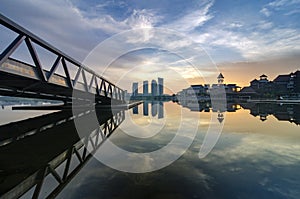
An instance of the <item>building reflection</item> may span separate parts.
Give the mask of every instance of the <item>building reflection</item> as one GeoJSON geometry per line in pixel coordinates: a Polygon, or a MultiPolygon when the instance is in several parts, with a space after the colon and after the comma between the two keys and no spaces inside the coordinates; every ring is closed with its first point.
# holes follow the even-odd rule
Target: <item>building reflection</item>
{"type": "Polygon", "coordinates": [[[72,111],[61,111],[16,122],[0,126],[0,166],[1,170],[0,181],[0,198],[17,198],[21,197],[30,198],[54,198],[72,179],[99,148],[101,145],[125,119],[124,110],[114,110],[113,112],[109,109],[102,109],[98,110],[84,110],[78,115],[73,115],[72,111]],[[86,134],[78,136],[74,122],[74,117],[87,123],[85,127],[86,134]],[[96,113],[99,124],[92,124],[90,117],[94,117],[96,111],[96,113]],[[47,179],[54,180],[57,184],[49,183],[47,179]]]}
{"type": "Polygon", "coordinates": [[[254,117],[258,117],[261,121],[266,121],[270,115],[273,115],[277,120],[282,121],[288,121],[297,125],[300,125],[300,104],[289,104],[267,103],[238,103],[228,102],[225,104],[220,104],[216,103],[213,105],[209,102],[201,102],[194,100],[185,100],[183,101],[177,102],[182,106],[191,110],[191,111],[202,112],[218,112],[218,119],[221,123],[224,119],[224,112],[235,112],[242,108],[245,109],[250,110],[250,114],[254,116],[254,117]]]}
{"type": "Polygon", "coordinates": [[[244,103],[240,105],[245,109],[249,109],[250,110],[250,114],[254,116],[255,117],[259,117],[261,121],[266,121],[270,115],[272,115],[279,121],[288,121],[297,125],[299,125],[300,123],[300,105],[298,104],[286,104],[266,103],[244,103]]]}
{"type": "MultiPolygon", "coordinates": [[[[164,118],[164,102],[162,101],[144,101],[142,105],[143,115],[144,116],[149,116],[149,107],[150,105],[151,115],[153,117],[158,117],[158,119],[164,118]]],[[[133,108],[133,114],[139,114],[138,107],[139,106],[137,106],[133,108]]]]}
{"type": "Polygon", "coordinates": [[[156,101],[151,101],[151,113],[152,117],[155,117],[157,115],[158,109],[158,102],[156,101]]]}
{"type": "Polygon", "coordinates": [[[218,118],[219,123],[222,123],[224,119],[224,112],[218,111],[218,115],[217,120],[218,118]]]}
{"type": "Polygon", "coordinates": [[[134,114],[138,114],[138,106],[134,106],[132,109],[133,113],[134,114]]]}
{"type": "Polygon", "coordinates": [[[164,118],[164,105],[162,101],[159,101],[158,106],[158,119],[164,118]]]}
{"type": "Polygon", "coordinates": [[[148,116],[149,112],[148,114],[149,102],[147,101],[146,100],[143,104],[143,114],[144,116],[148,116]]]}

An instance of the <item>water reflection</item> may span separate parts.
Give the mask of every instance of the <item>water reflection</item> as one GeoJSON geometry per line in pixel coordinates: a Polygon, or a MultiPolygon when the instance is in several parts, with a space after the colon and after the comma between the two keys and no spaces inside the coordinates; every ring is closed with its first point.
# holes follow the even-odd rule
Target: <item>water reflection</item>
{"type": "MultiPolygon", "coordinates": [[[[143,114],[144,116],[148,116],[149,114],[149,104],[150,106],[151,112],[151,116],[154,117],[156,117],[158,114],[158,119],[164,118],[164,102],[162,101],[144,101],[142,104],[143,114]]],[[[132,108],[132,113],[137,115],[138,113],[139,115],[139,110],[138,106],[136,106],[132,108]]]]}
{"type": "MultiPolygon", "coordinates": [[[[24,192],[24,186],[28,191],[22,198],[29,198],[33,196],[35,189],[42,199],[48,196],[65,199],[72,198],[155,198],[214,198],[218,199],[247,198],[288,198],[295,199],[300,197],[300,142],[299,125],[299,105],[293,104],[280,104],[228,103],[225,108],[221,106],[213,109],[209,103],[195,103],[181,104],[184,108],[173,102],[148,101],[142,104],[135,110],[128,110],[129,117],[124,118],[124,111],[120,110],[113,114],[101,110],[98,119],[102,125],[98,126],[85,126],[88,133],[86,138],[79,138],[74,128],[72,114],[66,111],[54,113],[0,126],[0,198],[16,198],[24,192]],[[175,135],[183,119],[188,125],[183,127],[182,131],[190,132],[193,127],[198,126],[197,135],[192,144],[182,157],[169,166],[157,171],[141,174],[133,174],[117,171],[104,165],[92,157],[83,146],[87,146],[92,151],[110,134],[111,130],[115,131],[109,138],[112,142],[126,150],[136,152],[145,152],[157,150],[164,147],[175,135]],[[198,159],[198,153],[210,123],[211,114],[217,114],[219,122],[224,124],[223,132],[216,146],[210,154],[203,159],[198,159]],[[148,138],[135,138],[126,134],[123,129],[130,119],[143,130],[130,127],[139,135],[143,133],[151,134],[154,128],[164,123],[158,134],[148,138]],[[180,118],[181,111],[185,114],[186,118],[180,118]],[[151,114],[155,106],[156,113],[151,114]],[[153,124],[150,128],[149,121],[153,124]]],[[[131,167],[151,167],[156,162],[149,158],[138,164],[132,164],[131,167]]],[[[121,165],[121,157],[109,153],[109,158],[121,165]]],[[[185,142],[193,138],[186,136],[182,136],[180,141],[185,142]]],[[[89,113],[85,112],[82,116],[83,121],[89,113]]],[[[177,153],[177,148],[173,148],[173,154],[177,153]]]]}
{"type": "Polygon", "coordinates": [[[250,114],[254,116],[255,117],[259,117],[261,121],[263,121],[267,120],[269,115],[273,115],[278,121],[288,121],[297,125],[299,125],[300,123],[300,105],[298,104],[277,104],[271,103],[267,104],[259,103],[250,103],[246,104],[241,104],[241,105],[244,109],[248,109],[250,110],[250,114]]]}
{"type": "MultiPolygon", "coordinates": [[[[300,194],[300,141],[299,126],[286,122],[280,122],[274,117],[269,115],[267,121],[262,122],[250,114],[251,109],[244,109],[245,105],[227,104],[226,120],[221,138],[211,153],[203,159],[198,159],[198,153],[210,121],[211,114],[218,114],[220,121],[224,116],[224,110],[212,109],[209,104],[204,104],[206,108],[200,107],[201,112],[197,111],[191,111],[187,108],[182,109],[175,103],[164,103],[166,126],[160,130],[160,135],[145,139],[135,139],[125,134],[119,128],[109,139],[119,146],[129,151],[142,152],[156,150],[163,147],[176,133],[176,124],[180,110],[186,114],[184,120],[189,122],[190,128],[186,126],[183,130],[190,131],[192,126],[197,125],[196,121],[200,120],[198,132],[193,144],[183,156],[171,165],[155,172],[140,174],[133,174],[116,171],[94,160],[90,161],[86,166],[58,197],[59,198],[147,198],[214,198],[218,199],[247,198],[299,198],[300,194]]],[[[125,124],[128,119],[132,120],[137,124],[145,125],[150,117],[144,117],[142,111],[146,107],[139,107],[140,116],[132,114],[120,127],[125,124]]],[[[151,167],[155,163],[151,158],[143,161],[138,165],[132,163],[132,167],[151,167]]],[[[157,117],[151,117],[154,123],[163,122],[157,117]]],[[[111,158],[115,161],[121,160],[119,156],[111,158]]],[[[182,142],[185,142],[188,137],[182,137],[182,142]]],[[[178,152],[174,147],[174,153],[178,152]]]]}
{"type": "Polygon", "coordinates": [[[143,114],[144,116],[148,116],[149,112],[148,113],[149,103],[150,102],[146,101],[143,103],[143,114]]]}
{"type": "Polygon", "coordinates": [[[85,137],[79,137],[76,130],[73,121],[75,117],[83,121],[91,115],[93,111],[89,110],[84,110],[78,115],[74,116],[71,111],[62,111],[36,117],[0,126],[0,198],[17,198],[22,196],[25,198],[38,198],[53,197],[59,193],[63,188],[76,174],[92,156],[92,155],[100,146],[124,120],[124,110],[114,111],[114,115],[110,109],[97,109],[97,113],[99,124],[89,125],[85,127],[87,133],[85,137]]]}
{"type": "Polygon", "coordinates": [[[156,116],[158,111],[157,112],[158,108],[158,102],[156,101],[152,101],[151,104],[151,113],[152,117],[155,117],[156,116]]]}
{"type": "Polygon", "coordinates": [[[160,101],[158,105],[158,119],[160,119],[164,117],[164,109],[163,102],[160,101]]]}
{"type": "Polygon", "coordinates": [[[136,106],[132,108],[133,114],[138,114],[138,107],[136,106]]]}
{"type": "Polygon", "coordinates": [[[208,112],[212,111],[214,112],[218,112],[218,118],[221,123],[224,119],[224,112],[235,112],[242,108],[246,110],[250,110],[250,114],[255,117],[257,117],[262,121],[266,121],[268,118],[268,116],[273,116],[279,121],[287,121],[299,125],[300,123],[300,104],[295,104],[273,103],[244,103],[246,102],[235,103],[229,102],[224,109],[217,106],[212,106],[210,102],[202,102],[185,100],[180,102],[179,104],[184,107],[190,109],[191,111],[202,112],[208,112]]]}

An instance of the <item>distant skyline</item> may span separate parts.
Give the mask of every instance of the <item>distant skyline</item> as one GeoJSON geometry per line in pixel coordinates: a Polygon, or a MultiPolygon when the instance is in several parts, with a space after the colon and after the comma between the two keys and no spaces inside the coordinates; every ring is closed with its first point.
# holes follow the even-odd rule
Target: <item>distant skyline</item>
{"type": "MultiPolygon", "coordinates": [[[[279,74],[288,74],[300,68],[300,0],[237,1],[221,0],[186,1],[182,0],[150,1],[107,1],[55,0],[51,1],[41,0],[20,1],[16,0],[2,0],[0,9],[1,13],[19,24],[79,61],[83,61],[94,47],[109,37],[127,30],[139,28],[165,28],[178,31],[194,42],[203,49],[203,56],[206,54],[224,75],[226,83],[236,83],[245,87],[253,79],[264,73],[272,80],[279,74]]],[[[124,89],[131,90],[131,83],[149,79],[154,75],[164,77],[167,89],[177,92],[189,84],[206,83],[187,62],[194,59],[192,55],[183,61],[172,52],[165,52],[161,50],[153,50],[140,50],[136,52],[130,52],[114,61],[109,69],[105,71],[104,76],[114,82],[118,82],[122,74],[127,74],[126,79],[119,82],[124,89]]],[[[216,73],[212,73],[208,68],[201,68],[201,72],[204,78],[216,78],[216,73]]],[[[187,50],[191,48],[190,44],[185,41],[174,46],[187,50]]],[[[92,64],[92,69],[100,73],[104,71],[104,67],[92,64]]],[[[2,51],[6,43],[1,41],[0,47],[2,51]]],[[[201,59],[196,59],[197,64],[201,64],[201,59]]],[[[6,32],[0,31],[0,37],[6,32]]]]}
{"type": "Polygon", "coordinates": [[[133,82],[132,85],[131,95],[134,96],[139,96],[137,95],[144,96],[163,96],[164,94],[164,78],[158,77],[156,82],[156,79],[152,79],[151,81],[145,80],[142,81],[144,82],[133,82]],[[143,83],[141,84],[139,86],[139,83],[143,83]]]}

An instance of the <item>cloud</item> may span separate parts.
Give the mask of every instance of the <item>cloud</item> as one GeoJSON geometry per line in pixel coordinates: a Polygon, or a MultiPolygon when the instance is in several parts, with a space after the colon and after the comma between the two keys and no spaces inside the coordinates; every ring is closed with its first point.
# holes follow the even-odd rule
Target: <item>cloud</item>
{"type": "MultiPolygon", "coordinates": [[[[276,0],[249,11],[251,17],[241,17],[244,13],[239,9],[234,9],[232,13],[222,9],[219,3],[211,0],[202,1],[202,3],[182,3],[182,11],[179,4],[175,10],[167,10],[171,3],[163,3],[157,7],[146,3],[131,5],[122,1],[106,1],[101,3],[77,1],[61,0],[46,1],[32,0],[26,2],[13,0],[3,0],[0,10],[2,13],[47,41],[54,46],[80,61],[85,59],[94,47],[104,40],[121,32],[136,29],[145,28],[143,32],[138,32],[123,40],[119,40],[113,45],[106,49],[104,54],[98,57],[105,57],[114,56],[116,49],[123,48],[129,45],[136,45],[140,43],[154,42],[155,46],[163,46],[167,49],[182,56],[187,60],[193,58],[193,63],[205,65],[206,59],[194,58],[193,50],[199,48],[204,56],[208,57],[206,51],[217,61],[232,61],[269,59],[271,57],[290,55],[300,51],[300,32],[296,21],[287,19],[295,17],[300,0],[276,0]],[[155,35],[155,28],[172,29],[179,34],[186,34],[180,38],[175,36],[171,38],[169,33],[155,35]]],[[[140,62],[136,63],[134,59],[127,57],[126,64],[130,64],[133,59],[132,64],[144,64],[140,62]]],[[[175,62],[165,57],[160,60],[162,64],[175,62]]],[[[184,64],[174,65],[175,68],[181,66],[184,71],[184,64]]]]}
{"type": "Polygon", "coordinates": [[[285,144],[286,140],[282,139],[275,140],[275,139],[271,142],[265,141],[268,140],[265,135],[247,135],[242,138],[240,142],[236,145],[226,149],[212,151],[212,154],[206,159],[202,159],[205,161],[210,161],[219,160],[220,157],[227,157],[222,161],[217,161],[222,165],[229,164],[234,162],[238,160],[242,160],[250,158],[252,162],[257,162],[257,163],[261,161],[270,163],[272,165],[283,166],[294,165],[299,163],[300,159],[299,153],[300,145],[296,144],[291,145],[286,143],[285,144]]]}
{"type": "Polygon", "coordinates": [[[286,13],[283,15],[289,15],[297,13],[299,9],[300,1],[298,0],[275,0],[265,5],[260,12],[266,16],[268,17],[273,13],[271,12],[275,12],[282,11],[286,13]]]}
{"type": "Polygon", "coordinates": [[[267,18],[268,17],[272,14],[271,13],[267,8],[262,8],[260,11],[260,13],[264,14],[267,18]]]}
{"type": "Polygon", "coordinates": [[[235,22],[231,23],[229,25],[230,28],[238,28],[243,27],[243,24],[235,22]]]}
{"type": "Polygon", "coordinates": [[[299,4],[300,2],[299,0],[276,0],[274,1],[269,3],[268,6],[273,7],[281,7],[288,6],[292,5],[299,4]]]}
{"type": "Polygon", "coordinates": [[[39,36],[54,46],[79,60],[82,60],[92,48],[104,39],[116,33],[133,28],[146,28],[153,27],[160,17],[150,10],[142,9],[143,10],[134,9],[128,17],[120,21],[116,20],[112,15],[108,15],[104,13],[98,13],[97,17],[92,17],[82,10],[81,10],[69,1],[61,1],[57,0],[51,1],[43,1],[33,0],[26,2],[4,1],[2,5],[5,5],[0,11],[10,18],[39,36]]]}
{"type": "Polygon", "coordinates": [[[131,28],[152,28],[158,21],[160,17],[159,15],[150,10],[143,9],[141,10],[133,10],[133,12],[129,19],[126,19],[126,20],[131,28]]]}
{"type": "Polygon", "coordinates": [[[251,35],[251,39],[256,40],[256,45],[252,48],[252,52],[257,54],[259,57],[259,55],[263,55],[264,57],[271,56],[278,56],[291,53],[294,52],[299,52],[300,50],[300,33],[298,30],[287,28],[274,28],[269,31],[269,32],[264,34],[263,32],[256,34],[255,33],[251,35]]]}
{"type": "Polygon", "coordinates": [[[253,60],[258,59],[263,59],[271,57],[282,56],[287,55],[291,53],[300,52],[300,31],[296,29],[290,28],[281,28],[275,26],[272,22],[263,20],[244,28],[240,31],[230,29],[222,28],[222,26],[214,27],[210,28],[203,34],[197,35],[193,38],[198,42],[202,44],[211,48],[217,49],[221,47],[225,47],[240,53],[243,58],[253,60]]]}
{"type": "Polygon", "coordinates": [[[269,29],[273,27],[273,23],[268,21],[260,21],[257,26],[257,28],[262,29],[269,29]]]}
{"type": "Polygon", "coordinates": [[[95,45],[95,41],[99,40],[99,36],[93,32],[82,16],[80,11],[69,2],[67,1],[60,1],[56,0],[52,1],[40,1],[36,0],[26,1],[8,1],[4,0],[0,9],[3,14],[35,34],[62,51],[79,60],[83,59],[91,48],[95,45]]]}
{"type": "Polygon", "coordinates": [[[212,16],[209,12],[210,9],[213,5],[213,1],[208,1],[199,9],[193,10],[189,13],[176,20],[171,23],[167,24],[166,25],[165,27],[176,30],[180,30],[182,32],[188,32],[193,30],[198,27],[203,25],[209,20],[213,18],[213,14],[212,16]]]}
{"type": "Polygon", "coordinates": [[[293,10],[284,14],[285,15],[287,16],[296,14],[300,13],[300,10],[293,10]]]}
{"type": "Polygon", "coordinates": [[[126,30],[127,29],[129,28],[128,24],[127,24],[123,21],[116,21],[112,16],[108,15],[103,15],[103,16],[95,18],[83,18],[84,22],[85,23],[92,29],[98,29],[111,34],[126,30]]]}
{"type": "Polygon", "coordinates": [[[103,14],[105,15],[98,14],[98,16],[96,17],[91,18],[85,17],[84,19],[85,23],[89,24],[90,28],[97,29],[101,30],[107,33],[114,34],[123,31],[131,29],[142,28],[152,28],[158,20],[159,20],[160,16],[156,15],[153,11],[144,9],[140,10],[138,10],[134,9],[129,17],[121,21],[118,21],[114,19],[111,15],[103,14]]]}
{"type": "MultiPolygon", "coordinates": [[[[224,57],[225,60],[241,59],[254,60],[269,59],[269,57],[284,56],[299,52],[300,50],[299,46],[300,42],[299,39],[300,32],[298,28],[293,25],[293,21],[283,22],[275,16],[271,15],[274,11],[275,7],[278,8],[287,10],[291,6],[296,8],[298,6],[294,6],[300,2],[299,0],[297,1],[275,1],[268,4],[264,5],[262,9],[257,11],[268,17],[268,20],[258,16],[256,20],[250,18],[240,19],[238,21],[230,16],[226,15],[221,20],[218,15],[215,16],[214,23],[203,27],[201,31],[193,31],[189,33],[194,40],[199,43],[210,53],[212,57],[218,60],[220,56],[228,53],[229,57],[224,57]]],[[[290,11],[284,14],[294,14],[296,11],[292,7],[293,12],[290,11]]]]}

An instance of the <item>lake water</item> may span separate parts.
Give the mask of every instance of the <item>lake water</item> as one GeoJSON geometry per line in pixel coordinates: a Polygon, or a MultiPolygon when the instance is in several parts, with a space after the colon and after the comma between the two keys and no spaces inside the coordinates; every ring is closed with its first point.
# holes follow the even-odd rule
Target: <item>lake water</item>
{"type": "MultiPolygon", "coordinates": [[[[148,102],[128,111],[115,111],[120,119],[118,124],[111,135],[96,151],[93,157],[89,159],[76,171],[76,167],[81,161],[71,161],[70,173],[75,167],[74,175],[54,194],[58,198],[153,198],[173,198],[291,198],[300,199],[300,105],[272,104],[243,104],[227,103],[227,111],[212,110],[209,104],[200,104],[189,102],[179,104],[171,102],[148,102]],[[199,159],[199,152],[209,129],[221,130],[219,138],[211,152],[199,159]],[[167,150],[163,150],[174,140],[174,144],[167,150]],[[127,153],[115,151],[115,148],[121,149],[127,153]],[[138,154],[147,154],[142,157],[138,154]]],[[[15,121],[24,119],[25,112],[19,111],[11,111],[7,108],[0,111],[2,124],[0,128],[4,131],[10,129],[18,131],[17,139],[11,139],[5,142],[3,137],[0,147],[1,153],[0,157],[2,168],[0,172],[0,196],[13,187],[13,183],[20,183],[34,172],[61,153],[78,140],[75,127],[71,115],[53,112],[48,116],[35,119],[23,124],[17,123],[13,126],[3,127],[10,120],[15,121]],[[22,125],[28,131],[42,126],[43,130],[22,136],[23,131],[18,129],[18,125],[22,125]]],[[[39,197],[43,198],[50,194],[59,183],[55,180],[54,175],[50,175],[45,178],[39,197]]],[[[27,111],[27,118],[46,114],[41,111],[32,111],[29,115],[27,111]]],[[[22,198],[32,198],[35,186],[22,196],[22,198]]],[[[105,121],[112,117],[101,116],[99,120],[102,126],[106,125],[105,121]]],[[[88,122],[81,128],[93,132],[92,126],[88,122]]],[[[64,166],[55,168],[59,176],[63,176],[64,166]]],[[[108,114],[101,110],[96,113],[102,115],[108,114]]],[[[84,153],[78,149],[78,154],[84,153]]]]}

